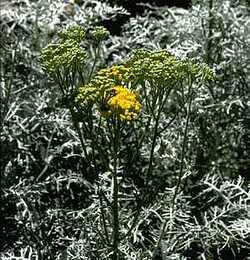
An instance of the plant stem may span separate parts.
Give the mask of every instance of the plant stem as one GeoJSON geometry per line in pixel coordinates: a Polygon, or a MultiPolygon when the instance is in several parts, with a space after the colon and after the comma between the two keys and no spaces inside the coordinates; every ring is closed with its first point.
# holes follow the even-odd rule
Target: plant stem
{"type": "Polygon", "coordinates": [[[183,175],[184,163],[185,154],[186,150],[187,139],[188,129],[189,120],[190,116],[190,112],[192,103],[192,98],[191,87],[190,85],[188,93],[189,99],[187,111],[185,123],[184,133],[182,146],[181,155],[181,164],[179,173],[177,183],[175,190],[175,192],[172,201],[172,208],[174,208],[176,197],[179,190],[180,184],[181,184],[181,180],[183,175]]]}
{"type": "MultiPolygon", "coordinates": [[[[110,243],[108,229],[106,224],[105,215],[103,201],[102,195],[100,191],[98,193],[100,202],[101,214],[101,215],[103,226],[105,237],[108,245],[110,245],[110,243]]],[[[98,188],[99,190],[99,187],[98,188]]]]}
{"type": "MultiPolygon", "coordinates": [[[[152,143],[149,160],[149,166],[146,175],[146,187],[148,184],[150,175],[151,175],[153,167],[154,151],[156,144],[157,138],[160,135],[158,131],[159,124],[161,113],[164,107],[164,105],[172,89],[173,88],[169,88],[168,92],[166,93],[164,97],[162,97],[163,93],[161,92],[158,93],[158,95],[157,99],[159,98],[159,106],[156,117],[154,117],[155,119],[154,131],[153,136],[152,143]]],[[[157,100],[154,101],[155,102],[152,107],[156,107],[155,106],[157,100]]]]}
{"type": "Polygon", "coordinates": [[[98,44],[98,45],[94,52],[94,59],[90,72],[88,76],[88,81],[89,83],[91,79],[96,65],[100,50],[100,44],[98,44]]]}
{"type": "Polygon", "coordinates": [[[73,109],[73,107],[69,106],[69,109],[71,114],[72,122],[74,127],[77,132],[78,136],[80,140],[81,146],[84,153],[85,158],[88,162],[88,164],[91,168],[91,161],[89,160],[89,156],[87,152],[86,147],[84,143],[84,142],[81,130],[79,126],[79,122],[75,119],[75,113],[73,109]]]}
{"type": "MultiPolygon", "coordinates": [[[[205,61],[208,65],[212,65],[213,61],[212,58],[213,52],[212,54],[213,44],[213,38],[212,40],[213,33],[214,17],[213,12],[214,4],[214,0],[209,0],[209,10],[208,25],[208,29],[207,44],[206,48],[205,61]]],[[[208,89],[210,93],[213,98],[214,100],[215,98],[215,97],[213,89],[210,85],[208,85],[208,89]]]]}
{"type": "Polygon", "coordinates": [[[119,207],[118,202],[119,204],[118,198],[118,194],[119,190],[117,174],[118,158],[119,138],[119,119],[115,119],[114,128],[114,141],[113,146],[114,144],[113,155],[114,163],[113,167],[114,167],[113,171],[112,180],[113,185],[112,196],[112,204],[113,224],[113,245],[112,243],[113,251],[112,260],[118,260],[119,258],[118,248],[119,246],[119,207]]]}
{"type": "Polygon", "coordinates": [[[155,123],[153,137],[151,149],[150,153],[149,164],[148,170],[146,174],[146,187],[147,185],[149,180],[149,176],[151,175],[153,165],[154,151],[156,143],[158,130],[158,126],[160,117],[160,111],[158,111],[158,114],[156,118],[155,123]]]}
{"type": "Polygon", "coordinates": [[[113,253],[112,260],[116,260],[119,259],[118,253],[119,239],[119,221],[118,202],[118,186],[117,175],[115,172],[113,175],[113,197],[112,195],[113,202],[113,206],[112,204],[113,210],[113,253]]]}
{"type": "MultiPolygon", "coordinates": [[[[181,183],[182,175],[183,177],[184,162],[186,147],[187,141],[188,127],[190,115],[191,108],[192,102],[192,95],[191,90],[192,86],[192,82],[189,82],[188,97],[189,99],[187,111],[185,123],[184,133],[182,145],[181,156],[181,164],[179,173],[177,183],[172,201],[170,208],[170,211],[172,208],[172,213],[174,210],[175,202],[179,189],[181,183]]],[[[166,227],[168,222],[166,218],[162,226],[159,237],[157,242],[152,256],[152,260],[154,259],[159,248],[165,232],[166,227]]]]}
{"type": "Polygon", "coordinates": [[[211,54],[212,46],[212,37],[213,31],[212,33],[213,27],[213,7],[214,5],[213,0],[209,0],[209,9],[208,26],[208,34],[206,50],[206,60],[205,58],[206,63],[210,64],[211,62],[211,58],[212,52],[211,54]]]}

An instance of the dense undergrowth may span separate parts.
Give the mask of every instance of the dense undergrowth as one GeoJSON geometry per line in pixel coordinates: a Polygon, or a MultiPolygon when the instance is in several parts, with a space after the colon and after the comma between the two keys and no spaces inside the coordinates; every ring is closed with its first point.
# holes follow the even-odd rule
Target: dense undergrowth
{"type": "MultiPolygon", "coordinates": [[[[250,169],[250,101],[249,74],[250,54],[249,7],[247,1],[193,1],[193,6],[186,10],[178,8],[159,7],[147,5],[136,15],[132,15],[123,7],[103,1],[87,0],[72,4],[59,1],[13,1],[1,3],[0,68],[1,77],[0,126],[1,134],[0,185],[0,259],[6,260],[15,259],[27,260],[38,259],[114,259],[114,243],[108,240],[114,238],[114,186],[114,171],[119,185],[118,207],[119,213],[119,259],[238,259],[246,260],[250,251],[249,179],[250,169]],[[49,43],[59,41],[58,33],[73,25],[81,25],[85,31],[80,47],[84,52],[74,56],[80,68],[76,76],[69,70],[61,70],[63,79],[52,73],[46,74],[42,67],[41,54],[49,43]],[[138,100],[142,105],[141,112],[129,124],[111,117],[112,99],[117,93],[112,90],[114,82],[137,92],[138,100]],[[199,65],[205,63],[213,70],[215,76],[213,80],[206,81],[197,74],[191,88],[189,78],[191,64],[199,65]],[[176,72],[166,81],[166,71],[153,59],[163,59],[170,69],[175,65],[176,72]],[[116,76],[123,75],[111,82],[107,89],[105,78],[111,68],[117,68],[116,76]],[[148,86],[168,86],[171,92],[156,92],[148,86]],[[112,32],[113,24],[122,17],[126,17],[119,30],[112,32]],[[113,138],[119,128],[119,152],[113,138]],[[103,92],[96,93],[96,85],[104,84],[103,92]],[[126,74],[119,66],[131,69],[134,74],[126,74]],[[110,36],[106,32],[98,25],[105,25],[110,31],[110,36]],[[132,54],[137,48],[145,48],[136,54],[132,54]],[[94,108],[88,109],[88,105],[94,103],[94,108]],[[104,32],[105,38],[98,38],[104,32]],[[83,85],[89,87],[90,93],[83,85]],[[84,62],[80,62],[81,54],[84,62]]],[[[69,54],[59,65],[70,63],[73,55],[69,54]]],[[[64,40],[68,37],[61,35],[64,40]]]]}

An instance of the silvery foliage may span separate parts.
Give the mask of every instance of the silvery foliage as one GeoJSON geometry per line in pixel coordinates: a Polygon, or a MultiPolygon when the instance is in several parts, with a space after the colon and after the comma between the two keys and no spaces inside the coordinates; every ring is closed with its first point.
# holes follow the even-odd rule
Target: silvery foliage
{"type": "MultiPolygon", "coordinates": [[[[202,2],[192,6],[191,10],[185,10],[180,8],[156,7],[151,6],[144,16],[132,17],[129,22],[124,25],[124,29],[121,37],[115,37],[114,41],[116,40],[119,45],[129,49],[140,46],[159,49],[161,48],[171,50],[177,55],[187,57],[200,56],[204,55],[207,38],[208,18],[208,1],[200,1],[202,2]]],[[[222,47],[226,46],[225,51],[225,57],[230,58],[233,62],[235,55],[246,58],[247,50],[246,46],[249,44],[249,12],[247,6],[243,5],[232,6],[231,1],[213,1],[217,4],[213,11],[215,16],[220,19],[224,26],[223,31],[214,34],[212,38],[221,38],[223,32],[227,35],[222,47]],[[238,45],[240,43],[240,50],[238,45]]]]}
{"type": "Polygon", "coordinates": [[[66,25],[72,25],[79,24],[88,27],[99,22],[104,19],[111,19],[119,14],[123,14],[125,15],[129,14],[124,8],[116,6],[112,7],[110,5],[94,0],[85,0],[81,6],[77,5],[74,1],[60,1],[58,0],[54,1],[50,0],[42,1],[30,1],[26,0],[19,3],[15,1],[5,2],[1,3],[2,10],[1,11],[1,20],[10,21],[15,21],[15,23],[23,26],[29,28],[29,25],[36,24],[39,26],[39,29],[55,30],[59,28],[55,26],[64,27],[66,25]],[[62,24],[62,20],[66,22],[62,24]]]}
{"type": "MultiPolygon", "coordinates": [[[[244,184],[244,180],[240,177],[234,181],[221,182],[220,178],[216,176],[205,176],[200,184],[205,186],[204,191],[192,199],[196,199],[200,196],[207,196],[209,202],[221,198],[224,202],[223,204],[211,206],[204,216],[204,225],[200,225],[194,217],[190,214],[190,210],[188,202],[191,198],[186,198],[181,192],[178,196],[178,200],[177,209],[174,213],[169,205],[173,193],[173,189],[167,189],[160,202],[161,206],[155,204],[151,208],[145,209],[141,212],[141,218],[136,227],[133,236],[134,242],[142,239],[140,225],[147,224],[149,215],[155,215],[161,222],[165,217],[168,221],[169,232],[165,234],[165,238],[162,243],[163,259],[184,259],[179,252],[187,248],[194,239],[200,240],[205,249],[204,254],[209,255],[209,251],[212,246],[219,246],[218,250],[222,249],[234,240],[240,240],[244,241],[246,247],[250,247],[246,241],[250,234],[249,207],[250,191],[243,188],[244,184]]],[[[79,259],[87,260],[89,255],[89,250],[93,248],[92,240],[98,226],[97,202],[93,202],[91,206],[79,212],[72,212],[76,218],[85,219],[84,224],[87,237],[83,235],[81,240],[71,240],[71,244],[67,250],[68,260],[79,259]]],[[[145,255],[146,247],[144,251],[136,249],[128,240],[128,243],[122,246],[120,250],[126,253],[126,259],[132,260],[141,259],[150,259],[150,252],[143,258],[140,256],[145,255]]],[[[3,260],[15,259],[16,260],[26,260],[37,259],[35,250],[28,247],[20,251],[21,257],[15,257],[14,253],[9,253],[1,256],[3,260]]],[[[100,252],[101,259],[107,259],[108,256],[100,252]]],[[[156,237],[155,230],[150,230],[156,237]]]]}

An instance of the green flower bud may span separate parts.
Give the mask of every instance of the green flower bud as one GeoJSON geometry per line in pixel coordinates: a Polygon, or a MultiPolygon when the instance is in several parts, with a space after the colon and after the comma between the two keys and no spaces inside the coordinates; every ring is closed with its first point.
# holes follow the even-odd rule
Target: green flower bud
{"type": "Polygon", "coordinates": [[[48,73],[53,74],[58,71],[60,71],[63,69],[69,69],[74,66],[77,65],[81,65],[85,63],[86,57],[87,55],[85,50],[81,48],[79,43],[73,40],[69,39],[67,40],[66,40],[60,44],[52,44],[48,45],[45,49],[43,49],[40,59],[41,62],[43,67],[48,73]]]}
{"type": "Polygon", "coordinates": [[[84,106],[96,103],[99,98],[102,92],[95,87],[94,87],[90,84],[83,86],[78,89],[78,94],[76,97],[76,102],[81,106],[85,107],[84,106]]]}
{"type": "Polygon", "coordinates": [[[102,41],[103,41],[108,38],[109,34],[109,32],[105,27],[101,26],[97,26],[92,30],[91,29],[90,34],[91,38],[95,41],[94,42],[98,44],[99,43],[102,41]]]}
{"type": "Polygon", "coordinates": [[[69,28],[68,29],[63,31],[59,34],[60,38],[64,41],[70,40],[74,40],[79,43],[84,40],[86,33],[86,31],[80,26],[73,26],[69,28]]]}
{"type": "Polygon", "coordinates": [[[125,65],[128,69],[129,73],[125,76],[133,82],[149,82],[153,86],[168,86],[173,85],[177,82],[180,82],[186,79],[190,76],[194,79],[210,80],[214,77],[213,72],[206,64],[196,64],[189,61],[184,61],[180,60],[168,52],[164,50],[160,51],[152,51],[141,49],[134,51],[132,55],[125,65]]]}

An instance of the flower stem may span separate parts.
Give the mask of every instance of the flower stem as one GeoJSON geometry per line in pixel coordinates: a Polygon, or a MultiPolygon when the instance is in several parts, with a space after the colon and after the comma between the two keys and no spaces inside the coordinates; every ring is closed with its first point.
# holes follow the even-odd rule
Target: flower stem
{"type": "Polygon", "coordinates": [[[154,117],[155,121],[154,127],[154,131],[153,136],[152,143],[149,160],[149,166],[146,175],[146,186],[148,185],[149,179],[151,175],[153,168],[154,151],[155,149],[157,139],[160,135],[158,130],[159,126],[160,119],[161,113],[164,107],[164,105],[171,92],[172,88],[169,88],[169,89],[163,98],[162,97],[163,93],[161,92],[158,93],[157,98],[154,102],[155,104],[151,107],[155,107],[155,105],[157,101],[158,98],[159,100],[159,106],[156,117],[155,115],[154,117]]]}
{"type": "Polygon", "coordinates": [[[88,76],[88,81],[89,83],[93,75],[94,71],[96,65],[100,50],[100,44],[98,44],[98,45],[94,52],[94,59],[90,72],[88,76]]]}
{"type": "MultiPolygon", "coordinates": [[[[192,103],[192,82],[193,81],[189,82],[188,97],[189,99],[188,104],[186,117],[185,124],[183,140],[182,144],[181,157],[181,164],[179,173],[176,188],[175,186],[174,194],[171,205],[170,206],[170,212],[171,210],[173,214],[174,212],[174,210],[176,198],[179,191],[180,186],[182,177],[183,176],[184,162],[185,155],[187,143],[188,128],[192,103]]],[[[165,233],[165,231],[168,221],[168,219],[165,219],[162,225],[161,229],[160,234],[153,252],[152,259],[153,260],[154,260],[156,255],[158,251],[162,240],[165,233]]]]}
{"type": "Polygon", "coordinates": [[[119,258],[118,248],[119,246],[119,207],[118,202],[119,204],[118,197],[119,187],[117,175],[118,159],[119,139],[119,119],[116,119],[114,125],[114,139],[113,146],[114,144],[113,155],[114,163],[113,167],[112,184],[113,182],[112,197],[112,205],[113,225],[113,240],[112,247],[113,251],[112,260],[118,260],[119,258]]]}
{"type": "Polygon", "coordinates": [[[113,176],[113,197],[112,195],[113,203],[112,207],[113,209],[113,253],[112,260],[116,260],[119,259],[118,251],[119,241],[119,221],[118,202],[118,187],[117,174],[114,173],[113,176]]]}
{"type": "Polygon", "coordinates": [[[150,175],[151,175],[153,164],[154,155],[154,151],[156,144],[158,129],[159,120],[160,116],[160,112],[159,110],[157,117],[155,121],[154,131],[152,143],[150,154],[149,161],[149,165],[148,170],[146,176],[146,187],[148,184],[150,175]]]}

